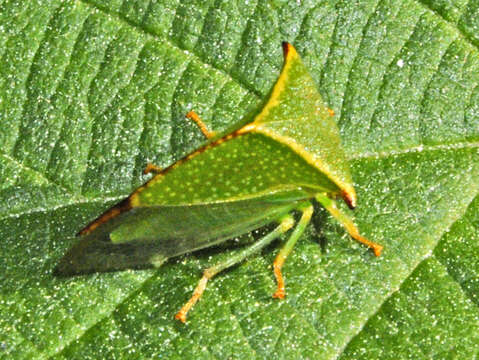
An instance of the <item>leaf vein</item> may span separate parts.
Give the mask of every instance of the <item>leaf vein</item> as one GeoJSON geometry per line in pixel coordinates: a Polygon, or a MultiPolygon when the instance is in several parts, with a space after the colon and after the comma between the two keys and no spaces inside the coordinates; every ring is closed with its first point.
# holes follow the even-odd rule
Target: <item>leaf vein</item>
{"type": "MultiPolygon", "coordinates": [[[[422,92],[422,96],[419,105],[420,109],[419,111],[419,115],[418,119],[424,118],[427,96],[428,92],[431,87],[431,85],[435,79],[435,77],[438,73],[444,58],[448,51],[456,40],[458,38],[454,38],[443,51],[440,57],[436,67],[431,74],[427,84],[422,92]]],[[[421,137],[419,141],[424,142],[425,138],[425,131],[424,127],[420,123],[419,128],[418,136],[421,137]]]]}
{"type": "Polygon", "coordinates": [[[461,289],[461,293],[463,294],[465,298],[469,299],[474,306],[479,312],[479,304],[471,297],[470,292],[466,291],[464,287],[462,282],[452,273],[450,271],[449,267],[442,260],[441,262],[442,259],[433,254],[432,256],[436,259],[438,263],[440,263],[445,272],[450,276],[452,280],[458,284],[461,289]]]}
{"type": "MultiPolygon", "coordinates": [[[[112,149],[113,153],[117,153],[119,146],[119,142],[123,142],[120,136],[120,133],[126,118],[125,116],[120,116],[116,124],[119,131],[117,132],[114,145],[114,149],[112,149]]],[[[129,80],[129,83],[121,89],[119,91],[117,97],[121,97],[120,92],[129,85],[132,79],[133,79],[138,68],[138,64],[141,60],[141,53],[145,47],[146,43],[142,43],[141,48],[136,53],[135,69],[132,71],[132,75],[129,80]]],[[[141,123],[142,128],[141,132],[143,132],[144,126],[144,121],[146,117],[145,114],[145,108],[143,105],[143,120],[141,123]]],[[[139,142],[141,139],[141,134],[137,137],[138,143],[135,149],[138,150],[139,148],[139,142]]],[[[132,172],[130,172],[131,181],[134,181],[132,172]]],[[[139,94],[135,99],[135,100],[139,98],[143,94],[139,94]]],[[[133,101],[128,101],[127,104],[133,103],[133,101]]],[[[121,109],[121,106],[118,107],[121,109]]]]}
{"type": "Polygon", "coordinates": [[[139,287],[127,295],[113,307],[110,311],[105,313],[101,318],[98,318],[76,338],[69,341],[65,345],[62,349],[54,354],[56,358],[57,356],[62,354],[69,349],[72,344],[76,343],[80,343],[81,339],[85,337],[90,331],[98,325],[110,318],[113,313],[118,310],[120,306],[139,294],[142,290],[155,276],[155,271],[139,285],[139,287]]]}
{"type": "Polygon", "coordinates": [[[60,204],[55,205],[48,208],[43,207],[39,207],[28,209],[27,211],[23,211],[15,213],[11,212],[6,216],[0,216],[0,220],[15,218],[26,216],[37,213],[46,213],[55,211],[55,210],[75,205],[91,204],[96,203],[102,203],[113,202],[118,201],[123,199],[128,195],[122,195],[120,196],[105,197],[91,198],[77,198],[70,202],[64,202],[60,204]]]}
{"type": "MultiPolygon", "coordinates": [[[[410,270],[409,274],[403,278],[401,282],[396,290],[390,292],[383,300],[381,305],[371,314],[368,317],[361,328],[354,336],[350,337],[341,349],[336,359],[340,357],[344,353],[345,349],[349,346],[356,337],[360,336],[362,330],[374,317],[374,316],[380,312],[387,302],[390,299],[397,293],[398,293],[414,271],[426,261],[432,258],[427,254],[423,258],[418,261],[410,270]]],[[[443,229],[442,233],[438,235],[438,240],[434,246],[431,250],[433,253],[443,235],[448,232],[455,222],[463,216],[467,210],[467,209],[477,195],[479,190],[476,187],[475,191],[475,195],[471,197],[468,206],[465,206],[464,211],[462,215],[457,217],[455,221],[451,222],[447,228],[443,229]]]]}
{"type": "MultiPolygon", "coordinates": [[[[85,23],[89,17],[89,13],[83,20],[77,31],[75,40],[73,46],[69,49],[70,53],[64,55],[68,56],[68,61],[65,65],[64,70],[62,74],[62,79],[58,81],[56,85],[52,97],[54,102],[56,97],[58,99],[58,90],[62,83],[65,79],[66,74],[68,73],[68,69],[72,63],[73,55],[79,43],[81,37],[80,35],[85,25],[85,23]]],[[[47,174],[51,168],[53,160],[52,156],[55,148],[58,144],[62,137],[62,134],[65,128],[64,116],[59,118],[62,123],[54,141],[54,145],[50,149],[46,163],[47,165],[45,171],[47,174]]],[[[62,111],[62,115],[65,115],[65,111],[66,110],[62,111]]]]}
{"type": "MultiPolygon", "coordinates": [[[[334,27],[331,33],[331,40],[330,45],[327,52],[326,57],[323,68],[321,69],[322,75],[321,73],[319,84],[319,88],[322,89],[324,88],[324,82],[326,77],[326,73],[325,68],[327,70],[330,59],[330,54],[332,53],[332,49],[336,46],[334,41],[336,34],[338,30],[338,24],[340,17],[338,13],[338,6],[339,2],[337,2],[335,8],[336,12],[335,13],[336,17],[336,21],[335,22],[334,27]]],[[[327,95],[327,92],[322,92],[321,95],[325,101],[329,106],[332,106],[331,102],[327,95]]]]}
{"type": "Polygon", "coordinates": [[[359,154],[352,154],[348,156],[348,160],[371,159],[379,159],[383,158],[394,157],[411,153],[416,153],[429,151],[452,150],[459,150],[471,148],[479,148],[479,141],[472,141],[470,142],[459,142],[448,144],[440,144],[428,145],[420,144],[416,146],[397,150],[390,150],[374,152],[366,152],[359,154]]]}
{"type": "Polygon", "coordinates": [[[62,190],[66,193],[78,199],[82,198],[80,194],[78,194],[71,192],[71,190],[64,187],[61,184],[57,183],[47,176],[39,171],[24,164],[14,157],[0,152],[0,156],[4,157],[6,160],[11,162],[15,164],[16,166],[21,168],[26,171],[33,173],[39,179],[46,182],[48,184],[54,185],[62,190]]]}
{"type": "MultiPolygon", "coordinates": [[[[256,351],[253,347],[249,340],[249,339],[245,334],[242,323],[238,317],[233,311],[229,302],[228,303],[228,307],[230,315],[234,317],[235,320],[239,327],[241,334],[249,348],[256,355],[257,355],[256,351]]],[[[217,291],[223,299],[223,300],[227,300],[223,294],[225,292],[221,291],[217,291]]]]}
{"type": "MultiPolygon", "coordinates": [[[[22,115],[21,119],[25,119],[27,111],[26,105],[32,101],[31,96],[29,89],[33,80],[33,69],[34,65],[38,60],[40,49],[41,49],[47,35],[48,30],[56,12],[60,6],[56,7],[49,15],[49,17],[45,24],[41,38],[38,42],[38,46],[35,50],[30,63],[28,66],[27,75],[28,73],[25,83],[25,93],[27,94],[26,99],[23,103],[21,111],[22,115]]],[[[24,122],[25,121],[21,120],[17,130],[16,138],[11,148],[12,150],[12,154],[15,154],[17,148],[21,139],[20,133],[24,122]]]]}
{"type": "MultiPolygon", "coordinates": [[[[259,1],[261,1],[262,0],[257,0],[256,2],[250,18],[246,23],[239,37],[241,39],[240,42],[240,46],[239,46],[233,61],[232,64],[232,68],[234,68],[238,63],[239,65],[239,56],[243,53],[242,48],[245,44],[247,44],[248,35],[248,30],[250,26],[252,20],[251,19],[255,18],[259,5],[259,1]]],[[[261,97],[262,97],[261,93],[257,92],[252,93],[260,98],[261,97]]]]}
{"type": "Polygon", "coordinates": [[[352,60],[350,69],[348,74],[344,92],[344,96],[341,97],[341,103],[337,105],[341,110],[340,117],[337,121],[338,126],[341,124],[344,118],[344,111],[342,111],[345,105],[344,101],[348,99],[348,94],[352,91],[351,88],[352,85],[351,80],[353,72],[355,68],[356,63],[360,54],[362,45],[363,45],[365,37],[371,21],[377,10],[382,0],[376,2],[373,12],[371,11],[361,31],[361,35],[359,43],[356,49],[356,52],[352,60]]]}
{"type": "Polygon", "coordinates": [[[196,59],[200,62],[209,65],[209,66],[225,76],[231,79],[241,87],[245,90],[254,94],[259,98],[262,94],[256,90],[243,81],[238,77],[234,77],[223,69],[211,63],[207,63],[199,56],[194,52],[184,48],[170,39],[164,39],[160,37],[152,31],[142,27],[138,24],[126,18],[115,12],[110,11],[110,9],[93,3],[89,0],[76,0],[82,2],[110,16],[115,18],[120,21],[132,27],[141,33],[151,37],[157,40],[160,40],[174,48],[178,49],[188,56],[196,59]]]}
{"type": "MultiPolygon", "coordinates": [[[[473,39],[470,38],[458,25],[447,19],[439,12],[431,7],[428,3],[423,0],[416,0],[417,3],[421,6],[427,10],[432,12],[435,16],[439,18],[446,23],[456,30],[458,33],[465,41],[478,50],[479,50],[479,43],[473,39]]],[[[467,4],[466,4],[463,9],[463,10],[468,8],[467,4]]]]}
{"type": "MultiPolygon", "coordinates": [[[[394,56],[391,56],[391,62],[386,66],[381,78],[381,82],[378,88],[376,100],[381,100],[384,96],[385,98],[384,91],[387,85],[387,76],[392,65],[396,60],[397,55],[401,53],[409,43],[412,37],[415,33],[419,24],[420,20],[424,13],[417,15],[416,21],[409,34],[407,39],[403,43],[403,45],[399,48],[394,56]]],[[[370,131],[374,124],[378,122],[376,119],[378,115],[378,108],[376,107],[372,115],[369,120],[368,128],[370,131]]]]}

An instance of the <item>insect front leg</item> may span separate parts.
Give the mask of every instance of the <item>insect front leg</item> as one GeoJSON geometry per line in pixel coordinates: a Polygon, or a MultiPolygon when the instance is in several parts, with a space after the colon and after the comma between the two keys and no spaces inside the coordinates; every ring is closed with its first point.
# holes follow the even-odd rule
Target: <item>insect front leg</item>
{"type": "Polygon", "coordinates": [[[151,163],[147,163],[147,164],[143,172],[145,175],[151,173],[151,172],[156,173],[160,173],[162,170],[163,169],[151,163]]]}
{"type": "Polygon", "coordinates": [[[277,289],[273,296],[274,298],[278,298],[283,299],[285,296],[285,289],[284,280],[281,271],[281,269],[284,264],[287,257],[291,252],[294,246],[299,238],[302,234],[309,223],[311,219],[313,212],[313,208],[312,204],[308,202],[299,208],[298,210],[302,211],[302,216],[290,237],[275,259],[273,264],[274,274],[276,278],[277,282],[277,289]]]}
{"type": "Polygon", "coordinates": [[[371,248],[376,256],[380,256],[383,248],[381,245],[370,241],[364,237],[360,235],[359,231],[354,223],[351,218],[344,213],[337,207],[336,202],[324,194],[317,194],[315,198],[316,198],[319,203],[328,210],[333,217],[334,217],[343,225],[350,235],[352,237],[359,242],[371,248]]]}
{"type": "Polygon", "coordinates": [[[193,120],[200,129],[207,139],[211,139],[212,138],[216,135],[215,132],[211,131],[208,130],[206,125],[204,123],[200,118],[197,113],[193,111],[189,111],[186,115],[186,118],[193,120]]]}
{"type": "Polygon", "coordinates": [[[295,222],[291,215],[285,215],[275,229],[248,247],[221,263],[215,265],[205,270],[202,277],[194,291],[192,296],[189,301],[185,304],[175,316],[176,319],[186,323],[186,316],[188,312],[199,299],[206,288],[207,282],[218,273],[242,261],[247,257],[259,251],[270,243],[279,236],[293,227],[295,222]]]}

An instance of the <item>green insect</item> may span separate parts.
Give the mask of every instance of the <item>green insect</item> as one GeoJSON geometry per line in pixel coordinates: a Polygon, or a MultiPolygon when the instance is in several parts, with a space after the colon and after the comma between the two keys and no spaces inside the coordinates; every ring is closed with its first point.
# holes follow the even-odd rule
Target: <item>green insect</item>
{"type": "Polygon", "coordinates": [[[376,256],[380,255],[382,247],[362,237],[351,219],[337,208],[335,198],[342,197],[351,209],[356,206],[356,195],[332,112],[324,104],[314,82],[293,46],[283,42],[285,62],[281,73],[266,103],[253,118],[246,118],[230,131],[221,135],[209,132],[196,113],[190,112],[186,116],[195,121],[208,139],[207,144],[163,170],[149,164],[145,171],[157,173],[154,177],[124,200],[104,213],[80,232],[81,239],[62,259],[56,269],[56,274],[65,276],[100,271],[109,271],[132,267],[159,266],[169,258],[215,245],[273,222],[279,223],[276,228],[253,244],[223,262],[206,269],[190,300],[177,313],[176,318],[185,323],[187,313],[202,295],[208,281],[219,272],[240,262],[295,226],[292,211],[301,211],[301,217],[286,243],[274,260],[274,272],[277,282],[276,298],[285,298],[284,282],[281,270],[285,260],[310,221],[313,211],[312,201],[317,201],[341,223],[353,238],[373,249],[376,256]]]}

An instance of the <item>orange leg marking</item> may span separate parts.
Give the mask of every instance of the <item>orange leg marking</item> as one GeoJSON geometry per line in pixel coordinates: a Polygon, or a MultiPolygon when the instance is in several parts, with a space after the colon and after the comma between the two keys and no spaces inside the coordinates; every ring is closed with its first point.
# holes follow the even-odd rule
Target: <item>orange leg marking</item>
{"type": "Polygon", "coordinates": [[[335,113],[333,109],[327,108],[327,110],[328,112],[331,117],[335,116],[335,113]]]}
{"type": "Polygon", "coordinates": [[[290,229],[294,224],[294,219],[290,216],[285,216],[274,230],[257,241],[249,247],[230,257],[223,262],[215,265],[205,270],[202,277],[194,291],[192,296],[189,300],[180,310],[175,316],[176,319],[185,323],[188,311],[191,309],[200,298],[205,290],[208,280],[225,269],[226,269],[242,261],[252,254],[256,253],[266,246],[279,236],[290,229]]]}
{"type": "Polygon", "coordinates": [[[273,298],[284,299],[285,295],[285,285],[281,270],[288,256],[291,252],[295,244],[300,237],[303,232],[310,221],[313,213],[313,206],[309,202],[304,204],[299,210],[301,210],[302,214],[301,218],[293,232],[288,240],[284,246],[280,251],[275,259],[273,265],[274,273],[277,283],[277,291],[273,294],[273,298]]]}
{"type": "Polygon", "coordinates": [[[281,270],[282,267],[285,261],[285,257],[280,255],[279,253],[273,264],[274,273],[277,283],[277,289],[275,293],[273,294],[273,298],[284,299],[285,295],[285,285],[281,270]]]}
{"type": "Polygon", "coordinates": [[[215,136],[215,132],[210,132],[197,114],[193,111],[189,111],[186,115],[186,118],[188,118],[194,121],[200,129],[201,131],[205,136],[205,137],[209,139],[215,136]]]}
{"type": "Polygon", "coordinates": [[[343,225],[352,238],[361,243],[367,246],[373,250],[375,256],[380,256],[384,247],[379,244],[375,243],[360,235],[359,231],[357,227],[351,219],[345,214],[338,209],[336,202],[329,198],[323,194],[317,194],[316,198],[330,213],[334,217],[343,225]]]}
{"type": "Polygon", "coordinates": [[[209,275],[205,272],[205,273],[201,279],[196,287],[192,296],[189,300],[179,311],[175,316],[175,319],[180,321],[184,323],[186,322],[186,315],[188,312],[195,304],[199,299],[206,288],[207,283],[209,279],[209,275]]]}
{"type": "MultiPolygon", "coordinates": [[[[351,236],[356,240],[372,249],[376,257],[380,256],[383,249],[383,246],[373,242],[362,236],[358,233],[354,233],[350,231],[351,236]]],[[[357,230],[356,226],[355,229],[357,230]]]]}
{"type": "Polygon", "coordinates": [[[162,171],[163,170],[159,167],[151,163],[148,163],[145,168],[143,172],[145,175],[151,173],[151,172],[158,173],[162,171]]]}
{"type": "Polygon", "coordinates": [[[348,232],[352,238],[361,243],[372,249],[375,255],[376,256],[380,256],[383,249],[382,245],[375,243],[360,235],[358,229],[354,223],[348,218],[344,217],[338,212],[330,212],[339,219],[340,219],[348,232]]]}

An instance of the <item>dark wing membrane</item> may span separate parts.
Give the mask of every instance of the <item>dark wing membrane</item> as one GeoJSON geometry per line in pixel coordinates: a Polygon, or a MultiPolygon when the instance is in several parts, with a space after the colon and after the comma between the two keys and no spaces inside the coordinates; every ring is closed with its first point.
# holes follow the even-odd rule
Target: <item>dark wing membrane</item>
{"type": "Polygon", "coordinates": [[[161,264],[168,258],[214,245],[248,232],[274,221],[295,208],[300,200],[292,193],[285,196],[276,195],[258,199],[209,204],[185,206],[159,206],[135,208],[103,224],[80,240],[62,259],[56,269],[57,275],[70,275],[119,270],[129,268],[143,268],[161,264]]]}

